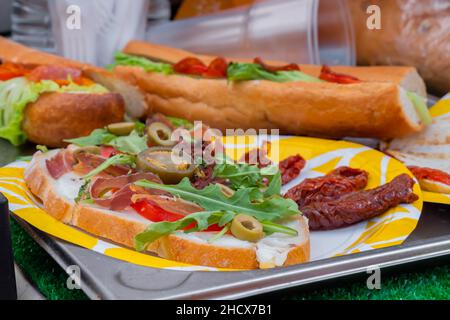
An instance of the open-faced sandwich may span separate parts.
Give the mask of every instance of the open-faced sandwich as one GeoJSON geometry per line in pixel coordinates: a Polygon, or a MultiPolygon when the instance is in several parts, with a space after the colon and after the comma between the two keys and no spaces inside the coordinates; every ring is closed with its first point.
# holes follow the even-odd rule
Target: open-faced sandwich
{"type": "Polygon", "coordinates": [[[132,40],[116,57],[116,62],[111,67],[114,73],[139,90],[145,98],[149,112],[158,112],[191,120],[202,120],[210,125],[223,131],[230,128],[280,129],[281,133],[339,138],[344,137],[371,137],[385,140],[408,135],[422,130],[431,120],[425,103],[426,91],[424,83],[413,67],[335,67],[272,63],[268,64],[257,58],[253,61],[208,57],[180,50],[132,40]]]}
{"type": "Polygon", "coordinates": [[[59,220],[93,234],[140,251],[153,252],[164,258],[197,265],[238,269],[251,269],[290,265],[309,261],[309,240],[308,221],[300,212],[295,202],[280,195],[281,181],[299,174],[301,162],[287,159],[282,170],[276,165],[253,165],[243,162],[238,163],[215,151],[211,153],[213,161],[209,163],[197,158],[199,149],[201,155],[218,143],[196,138],[196,132],[202,132],[205,128],[192,128],[192,124],[184,120],[156,115],[141,123],[118,123],[93,131],[89,136],[68,140],[68,148],[36,153],[25,173],[25,181],[32,192],[41,199],[47,213],[59,220]],[[182,145],[195,151],[187,157],[178,157],[175,147],[182,145]],[[179,140],[171,140],[172,133],[180,125],[188,135],[179,140]]]}
{"type": "Polygon", "coordinates": [[[125,114],[132,117],[138,117],[144,115],[145,107],[143,102],[133,98],[135,89],[106,70],[31,49],[0,37],[0,137],[9,140],[12,144],[17,145],[24,143],[27,139],[36,143],[54,147],[65,145],[62,140],[87,135],[93,130],[111,123],[122,121],[125,114]]]}
{"type": "Polygon", "coordinates": [[[348,226],[375,217],[402,203],[411,203],[419,199],[413,192],[414,180],[404,173],[384,185],[366,191],[369,173],[359,168],[339,167],[323,177],[305,179],[282,196],[280,188],[298,178],[306,162],[300,155],[291,155],[277,164],[270,161],[271,141],[266,142],[262,147],[248,150],[235,162],[228,157],[219,139],[209,138],[207,126],[195,126],[187,120],[155,114],[147,119],[146,123],[134,122],[115,123],[94,131],[88,136],[67,140],[68,148],[36,153],[25,172],[25,180],[32,193],[42,200],[45,211],[57,219],[95,235],[138,250],[152,252],[164,258],[197,265],[238,269],[254,269],[298,264],[309,260],[309,230],[326,230],[348,226]]]}

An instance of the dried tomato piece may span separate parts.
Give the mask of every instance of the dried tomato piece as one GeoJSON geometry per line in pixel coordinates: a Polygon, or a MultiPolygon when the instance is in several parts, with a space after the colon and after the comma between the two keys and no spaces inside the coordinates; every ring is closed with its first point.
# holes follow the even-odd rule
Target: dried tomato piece
{"type": "Polygon", "coordinates": [[[413,193],[413,189],[414,181],[406,174],[401,174],[388,183],[374,189],[366,190],[360,190],[345,194],[338,198],[333,200],[314,202],[300,209],[308,219],[310,230],[327,230],[334,229],[354,224],[377,216],[402,203],[411,203],[416,201],[419,197],[413,193]]]}
{"type": "Polygon", "coordinates": [[[256,57],[253,62],[256,64],[259,64],[265,70],[270,72],[285,71],[300,71],[300,69],[298,65],[294,63],[289,64],[282,66],[271,66],[263,62],[263,61],[260,57],[256,57]]]}
{"type": "Polygon", "coordinates": [[[322,65],[321,73],[319,77],[321,80],[342,84],[347,84],[358,83],[363,82],[357,78],[350,75],[349,75],[333,72],[328,66],[324,65],[323,67],[322,65]]]}
{"type": "Polygon", "coordinates": [[[281,173],[282,183],[284,185],[288,183],[297,177],[305,166],[306,162],[301,156],[297,154],[298,155],[290,156],[279,163],[279,168],[281,173]]]}
{"type": "Polygon", "coordinates": [[[188,57],[183,59],[174,65],[173,68],[175,72],[183,74],[198,75],[202,75],[208,71],[208,67],[199,59],[194,57],[188,57]]]}
{"type": "Polygon", "coordinates": [[[298,204],[300,209],[305,206],[315,202],[320,202],[334,200],[345,194],[353,192],[362,189],[367,185],[368,179],[368,173],[363,170],[347,167],[339,167],[324,176],[306,179],[296,186],[290,189],[285,195],[285,197],[293,200],[298,204]]]}

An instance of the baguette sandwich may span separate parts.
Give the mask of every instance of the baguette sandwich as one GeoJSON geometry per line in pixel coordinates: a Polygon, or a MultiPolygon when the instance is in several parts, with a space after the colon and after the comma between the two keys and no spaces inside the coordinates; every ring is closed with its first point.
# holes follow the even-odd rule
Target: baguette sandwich
{"type": "Polygon", "coordinates": [[[387,143],[382,144],[382,148],[385,152],[401,161],[408,167],[418,180],[422,189],[427,191],[439,193],[450,194],[450,114],[432,118],[432,124],[422,132],[403,138],[395,139],[387,143]]]}
{"type": "MultiPolygon", "coordinates": [[[[308,261],[310,252],[308,221],[300,212],[295,202],[280,195],[282,176],[278,167],[274,165],[262,168],[245,163],[225,162],[208,165],[186,162],[174,162],[168,142],[161,133],[174,129],[175,123],[180,124],[180,120],[161,116],[145,124],[131,122],[127,128],[123,123],[103,129],[94,130],[89,136],[68,140],[71,144],[66,148],[36,153],[25,172],[25,181],[31,192],[42,201],[45,211],[56,219],[97,236],[140,251],[156,254],[164,258],[196,265],[237,269],[253,269],[292,265],[308,261]]],[[[212,142],[200,141],[200,145],[204,146],[212,142]]],[[[188,127],[188,122],[183,120],[183,126],[188,127]]]]}
{"type": "Polygon", "coordinates": [[[306,135],[337,138],[342,137],[368,137],[386,140],[411,134],[422,130],[430,121],[425,101],[426,87],[414,67],[353,67],[337,66],[333,68],[308,65],[281,65],[278,61],[268,64],[257,58],[252,62],[196,55],[185,51],[132,40],[116,57],[113,72],[139,90],[145,98],[149,113],[157,112],[190,120],[202,120],[213,127],[223,130],[236,128],[247,129],[279,129],[284,134],[306,135]]]}
{"type": "Polygon", "coordinates": [[[145,107],[139,96],[133,93],[135,90],[106,70],[31,49],[16,43],[0,37],[0,108],[1,112],[0,127],[0,137],[8,140],[15,145],[23,144],[26,140],[53,147],[66,145],[63,140],[87,135],[94,129],[123,120],[125,112],[132,117],[139,117],[144,113],[145,107]]]}

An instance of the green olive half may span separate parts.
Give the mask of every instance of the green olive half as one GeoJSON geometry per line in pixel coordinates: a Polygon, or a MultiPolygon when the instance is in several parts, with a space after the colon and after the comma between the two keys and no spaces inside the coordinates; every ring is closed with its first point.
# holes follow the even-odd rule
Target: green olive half
{"type": "Polygon", "coordinates": [[[115,123],[107,125],[106,128],[110,133],[120,136],[124,136],[128,135],[133,131],[135,127],[135,123],[131,122],[122,122],[118,123],[115,123]]]}
{"type": "Polygon", "coordinates": [[[168,147],[173,146],[176,142],[171,140],[172,130],[168,126],[161,122],[155,122],[151,124],[150,125],[147,130],[147,134],[150,140],[154,143],[159,146],[163,146],[168,147]]]}
{"type": "Polygon", "coordinates": [[[136,162],[138,170],[145,171],[149,171],[158,175],[165,184],[175,184],[181,181],[185,177],[191,177],[195,169],[195,165],[190,163],[183,162],[181,158],[174,160],[176,156],[172,154],[172,149],[165,147],[153,147],[148,149],[147,149],[138,154],[136,162]]]}
{"type": "Polygon", "coordinates": [[[235,237],[239,239],[252,242],[256,242],[264,237],[263,227],[261,223],[253,217],[248,215],[242,214],[237,214],[234,218],[231,224],[230,230],[235,237]]]}

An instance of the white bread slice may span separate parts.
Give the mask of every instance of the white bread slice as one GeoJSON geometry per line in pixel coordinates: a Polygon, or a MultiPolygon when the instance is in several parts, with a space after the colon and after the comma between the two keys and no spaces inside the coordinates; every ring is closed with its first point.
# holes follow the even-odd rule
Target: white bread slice
{"type": "MultiPolygon", "coordinates": [[[[286,223],[297,228],[299,233],[298,237],[289,237],[285,235],[273,234],[255,244],[237,239],[229,235],[224,235],[221,239],[208,244],[207,239],[216,233],[210,232],[203,232],[189,234],[177,233],[162,238],[152,243],[147,250],[164,258],[190,264],[214,267],[237,269],[252,269],[291,265],[305,262],[309,260],[310,250],[308,222],[306,218],[300,216],[286,223]]],[[[50,158],[58,151],[52,151],[44,154],[37,151],[25,173],[25,181],[32,192],[42,200],[46,212],[57,219],[95,235],[129,247],[133,247],[134,237],[137,233],[142,232],[151,222],[141,217],[131,210],[124,212],[116,212],[91,205],[77,204],[73,200],[76,195],[76,191],[79,186],[75,181],[76,177],[69,173],[57,180],[52,178],[46,169],[45,160],[50,158]],[[72,183],[72,187],[66,187],[72,183]]]]}

